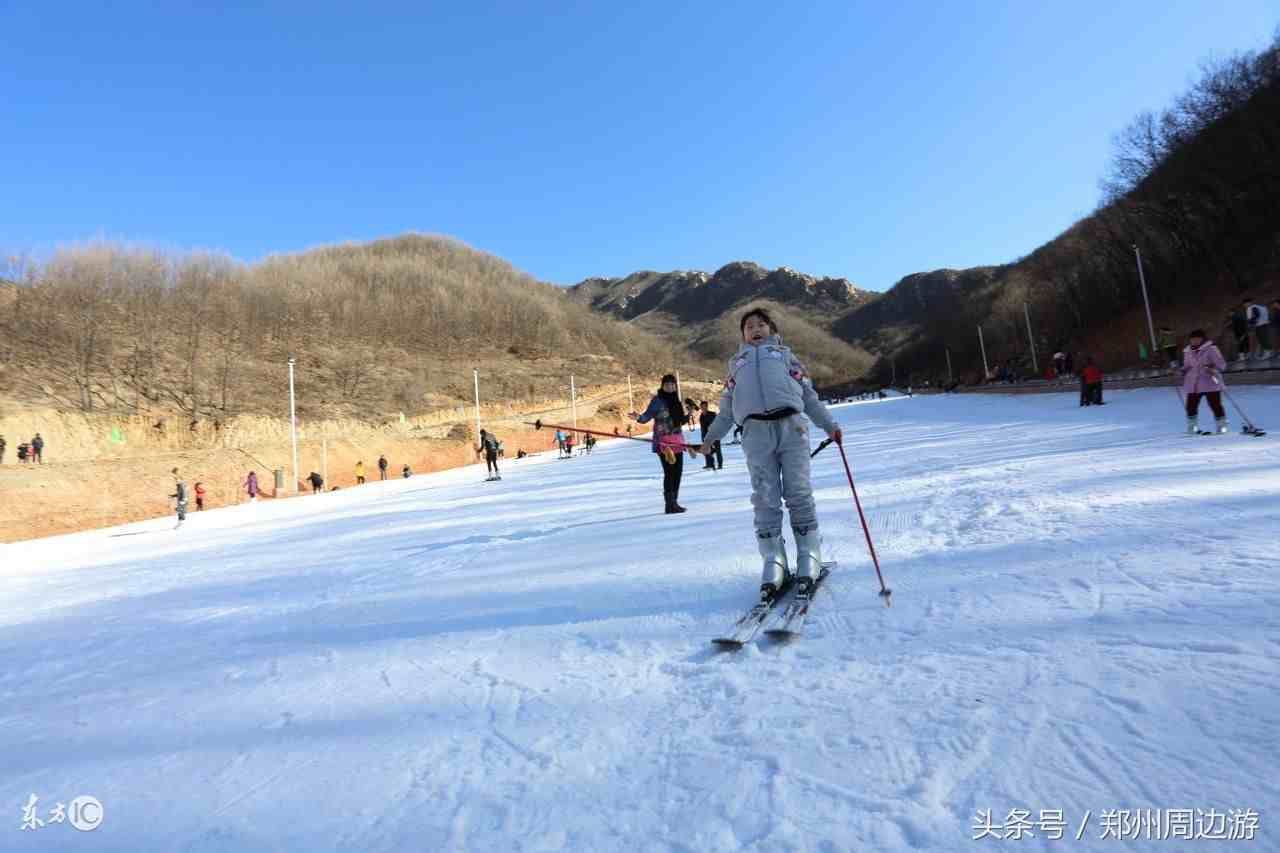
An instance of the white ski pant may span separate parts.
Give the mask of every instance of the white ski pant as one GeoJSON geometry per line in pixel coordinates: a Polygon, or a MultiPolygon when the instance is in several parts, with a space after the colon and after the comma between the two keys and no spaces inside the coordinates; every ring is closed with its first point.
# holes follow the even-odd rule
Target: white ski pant
{"type": "Polygon", "coordinates": [[[817,527],[816,510],[810,480],[809,421],[803,415],[797,414],[776,421],[746,420],[742,433],[742,445],[751,479],[755,527],[759,533],[781,534],[783,522],[782,502],[785,501],[792,527],[799,528],[817,527]]]}

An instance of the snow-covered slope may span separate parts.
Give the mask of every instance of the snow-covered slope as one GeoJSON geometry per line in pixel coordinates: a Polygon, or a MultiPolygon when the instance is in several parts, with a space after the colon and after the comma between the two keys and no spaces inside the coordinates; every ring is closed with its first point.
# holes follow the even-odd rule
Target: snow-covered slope
{"type": "MultiPolygon", "coordinates": [[[[836,407],[894,603],[884,609],[835,447],[816,457],[813,472],[827,554],[841,561],[800,643],[717,654],[708,643],[753,599],[757,578],[747,479],[738,447],[727,447],[724,471],[704,473],[686,459],[683,516],[663,516],[659,465],[642,443],[603,442],[589,458],[507,461],[501,483],[482,483],[482,466],[293,500],[203,512],[175,531],[170,520],[3,546],[0,594],[0,804],[0,850],[850,851],[1280,849],[1280,634],[1280,446],[1276,437],[1181,437],[1182,419],[1168,390],[1111,393],[1106,408],[1078,409],[1073,395],[922,397],[836,407]],[[50,820],[52,808],[92,795],[106,810],[100,828],[86,834],[50,820]],[[1168,841],[1189,808],[1193,830],[1254,833],[1255,842],[1168,841]],[[1035,837],[973,840],[987,810],[1000,835],[1016,833],[1020,809],[1035,837]],[[1258,811],[1208,826],[1193,810],[1258,811]],[[25,806],[46,825],[22,830],[25,806]],[[1060,811],[1064,840],[1045,836],[1060,811]],[[1104,839],[1120,828],[1138,840],[1104,839]]],[[[1258,421],[1280,426],[1280,389],[1245,388],[1236,396],[1258,421]]]]}

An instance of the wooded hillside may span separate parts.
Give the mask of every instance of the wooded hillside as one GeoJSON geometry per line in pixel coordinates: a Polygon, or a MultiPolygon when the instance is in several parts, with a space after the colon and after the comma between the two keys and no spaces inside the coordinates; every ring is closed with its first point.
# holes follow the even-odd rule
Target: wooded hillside
{"type": "Polygon", "coordinates": [[[300,410],[316,415],[381,419],[402,411],[409,415],[472,400],[472,366],[480,366],[485,400],[562,398],[571,371],[582,385],[621,380],[629,373],[652,374],[697,362],[682,349],[643,331],[598,315],[567,298],[562,289],[535,280],[501,260],[445,238],[407,235],[366,244],[331,246],[245,265],[223,256],[197,253],[176,255],[106,243],[61,250],[46,262],[15,269],[19,282],[4,289],[5,310],[0,311],[0,364],[9,397],[35,402],[53,402],[84,411],[175,411],[198,418],[281,411],[287,356],[295,356],[300,410]]]}
{"type": "Polygon", "coordinates": [[[1246,294],[1268,299],[1280,296],[1280,34],[1268,49],[1205,64],[1197,81],[1162,113],[1142,113],[1115,140],[1115,156],[1102,183],[1099,209],[1026,257],[1004,266],[910,275],[881,298],[851,311],[836,324],[834,332],[881,355],[874,377],[886,382],[893,357],[899,378],[945,377],[945,347],[957,365],[981,365],[976,327],[982,324],[990,361],[1012,358],[1029,366],[1024,301],[1028,306],[1040,353],[1059,348],[1089,350],[1114,367],[1139,361],[1138,342],[1148,340],[1134,247],[1140,248],[1156,324],[1167,323],[1183,336],[1190,325],[1202,325],[1217,335],[1224,325],[1223,311],[1246,294]]]}

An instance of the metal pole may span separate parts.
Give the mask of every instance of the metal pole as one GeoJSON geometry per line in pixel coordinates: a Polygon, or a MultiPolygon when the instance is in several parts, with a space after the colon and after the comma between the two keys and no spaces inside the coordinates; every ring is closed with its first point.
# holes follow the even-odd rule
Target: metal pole
{"type": "Polygon", "coordinates": [[[630,374],[627,376],[629,407],[628,411],[630,412],[635,411],[631,379],[630,374]]]}
{"type": "Polygon", "coordinates": [[[325,483],[329,482],[327,474],[327,438],[322,438],[322,477],[325,483]]]}
{"type": "Polygon", "coordinates": [[[291,426],[292,454],[292,464],[293,482],[292,491],[296,494],[298,490],[298,457],[295,401],[294,378],[294,372],[295,358],[291,356],[288,358],[289,380],[289,395],[291,426]]]}
{"type": "Polygon", "coordinates": [[[574,428],[577,429],[576,394],[576,388],[574,375],[572,373],[570,378],[571,382],[570,388],[571,392],[571,408],[574,428]]]}
{"type": "Polygon", "coordinates": [[[477,440],[479,440],[479,434],[481,429],[480,406],[480,402],[478,386],[478,368],[473,368],[473,374],[475,399],[477,434],[477,440]]]}
{"type": "Polygon", "coordinates": [[[896,359],[891,359],[891,387],[896,387],[896,359]]]}
{"type": "Polygon", "coordinates": [[[678,397],[682,403],[684,399],[682,389],[679,371],[677,369],[675,373],[677,385],[677,391],[678,397]]]}
{"type": "Polygon", "coordinates": [[[1134,249],[1148,324],[1151,343],[1151,355],[1153,358],[1157,350],[1157,341],[1152,318],[1141,258],[1140,251],[1135,243],[1134,249]]]}
{"type": "Polygon", "coordinates": [[[950,352],[949,348],[944,348],[945,350],[948,368],[948,382],[953,382],[952,364],[950,352]]]}
{"type": "Polygon", "coordinates": [[[982,353],[984,368],[984,383],[989,378],[990,374],[985,348],[981,326],[977,327],[980,340],[980,346],[982,353]]]}
{"type": "Polygon", "coordinates": [[[1033,369],[1038,377],[1039,376],[1038,363],[1033,334],[1029,316],[1029,308],[1028,303],[1024,301],[1024,313],[1026,320],[1033,364],[1033,369]]]}

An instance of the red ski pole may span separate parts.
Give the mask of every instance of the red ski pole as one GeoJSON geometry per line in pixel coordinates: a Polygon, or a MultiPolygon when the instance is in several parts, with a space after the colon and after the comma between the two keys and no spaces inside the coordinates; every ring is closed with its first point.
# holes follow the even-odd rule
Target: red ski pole
{"type": "MultiPolygon", "coordinates": [[[[586,434],[598,435],[603,437],[620,438],[648,443],[650,439],[622,434],[616,430],[612,433],[601,431],[550,423],[544,423],[540,419],[525,423],[539,430],[545,427],[586,434]]],[[[673,453],[682,450],[687,451],[692,455],[701,447],[701,443],[684,442],[682,435],[677,442],[673,441],[667,449],[671,450],[673,453]]]]}
{"type": "Polygon", "coordinates": [[[853,497],[854,502],[858,512],[866,540],[881,588],[878,595],[884,599],[886,607],[891,606],[891,590],[885,586],[881,570],[871,537],[869,532],[869,528],[862,510],[848,461],[841,440],[836,442],[839,449],[853,497]]]}

